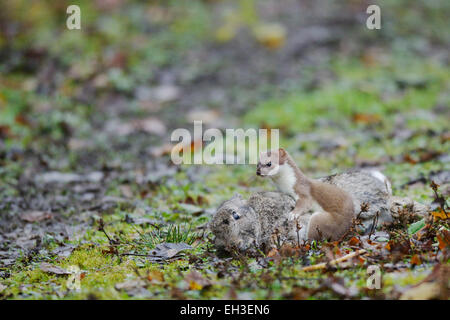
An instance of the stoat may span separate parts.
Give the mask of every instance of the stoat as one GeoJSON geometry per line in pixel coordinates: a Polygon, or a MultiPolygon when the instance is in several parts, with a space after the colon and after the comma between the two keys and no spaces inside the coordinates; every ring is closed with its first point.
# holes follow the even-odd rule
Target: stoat
{"type": "Polygon", "coordinates": [[[354,206],[352,197],[344,190],[336,186],[309,178],[305,176],[295,163],[287,151],[282,148],[261,153],[256,172],[257,175],[270,177],[277,187],[279,191],[290,195],[295,199],[296,203],[295,207],[291,213],[291,218],[294,219],[300,217],[304,214],[316,203],[320,206],[321,210],[314,212],[309,220],[306,232],[307,238],[313,240],[327,239],[334,240],[338,239],[345,234],[350,227],[354,216],[354,206]]]}

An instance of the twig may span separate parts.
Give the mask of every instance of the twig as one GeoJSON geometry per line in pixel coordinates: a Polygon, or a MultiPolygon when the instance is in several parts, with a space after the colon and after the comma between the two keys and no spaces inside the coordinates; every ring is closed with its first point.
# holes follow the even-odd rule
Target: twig
{"type": "Polygon", "coordinates": [[[438,191],[439,185],[434,182],[434,180],[432,180],[430,185],[435,195],[435,201],[438,202],[441,208],[447,219],[449,218],[445,209],[445,205],[446,201],[443,197],[438,194],[438,191]]]}
{"type": "Polygon", "coordinates": [[[326,263],[322,263],[302,268],[301,271],[313,271],[327,268],[327,266],[335,265],[342,262],[352,258],[366,253],[367,251],[364,249],[360,249],[360,250],[352,252],[342,257],[338,258],[326,263]]]}
{"type": "Polygon", "coordinates": [[[376,227],[378,223],[379,211],[377,211],[373,219],[371,229],[369,233],[368,239],[370,240],[371,237],[373,233],[376,229],[376,227]]]}
{"type": "Polygon", "coordinates": [[[104,233],[108,240],[110,245],[116,244],[116,241],[112,240],[108,235],[105,230],[104,227],[105,226],[104,223],[103,219],[100,219],[99,224],[99,229],[98,227],[99,231],[100,231],[104,233]]]}
{"type": "Polygon", "coordinates": [[[298,223],[300,222],[296,221],[297,237],[297,244],[299,248],[300,246],[300,236],[299,232],[302,228],[302,226],[298,223]]]}
{"type": "Polygon", "coordinates": [[[357,215],[356,218],[352,218],[352,223],[350,227],[338,241],[339,243],[343,241],[351,232],[355,232],[357,231],[355,227],[361,225],[362,225],[360,218],[360,216],[363,212],[367,212],[369,207],[369,204],[367,203],[363,203],[362,202],[360,211],[357,215]]]}

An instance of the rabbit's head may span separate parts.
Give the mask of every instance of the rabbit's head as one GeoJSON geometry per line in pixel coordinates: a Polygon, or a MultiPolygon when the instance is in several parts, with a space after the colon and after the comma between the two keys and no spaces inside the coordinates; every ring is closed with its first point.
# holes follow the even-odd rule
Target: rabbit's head
{"type": "Polygon", "coordinates": [[[218,209],[210,224],[210,228],[215,237],[214,243],[217,248],[227,251],[231,251],[234,249],[241,251],[245,251],[254,247],[255,248],[259,247],[261,231],[261,224],[255,212],[239,194],[235,194],[231,199],[224,202],[218,209]]]}

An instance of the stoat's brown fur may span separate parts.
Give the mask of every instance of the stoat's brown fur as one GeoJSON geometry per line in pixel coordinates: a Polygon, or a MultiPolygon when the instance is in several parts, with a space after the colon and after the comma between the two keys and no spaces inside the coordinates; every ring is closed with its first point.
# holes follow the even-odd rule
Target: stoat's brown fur
{"type": "Polygon", "coordinates": [[[280,191],[292,195],[296,201],[296,205],[291,214],[295,217],[301,216],[309,210],[314,202],[323,209],[314,213],[310,218],[307,230],[307,238],[313,240],[327,239],[334,240],[339,239],[350,228],[352,220],[354,216],[354,206],[352,197],[345,191],[337,186],[311,179],[305,176],[295,163],[289,154],[284,149],[280,148],[279,150],[273,150],[260,154],[260,159],[257,166],[257,175],[270,177],[280,191]]]}

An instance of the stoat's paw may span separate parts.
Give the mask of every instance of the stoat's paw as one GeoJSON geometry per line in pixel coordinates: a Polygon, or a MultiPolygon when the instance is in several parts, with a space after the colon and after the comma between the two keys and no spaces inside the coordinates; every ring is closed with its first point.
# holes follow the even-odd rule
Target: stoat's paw
{"type": "Polygon", "coordinates": [[[288,219],[290,220],[288,221],[294,221],[298,219],[300,215],[296,213],[292,212],[290,212],[289,215],[288,219]]]}

